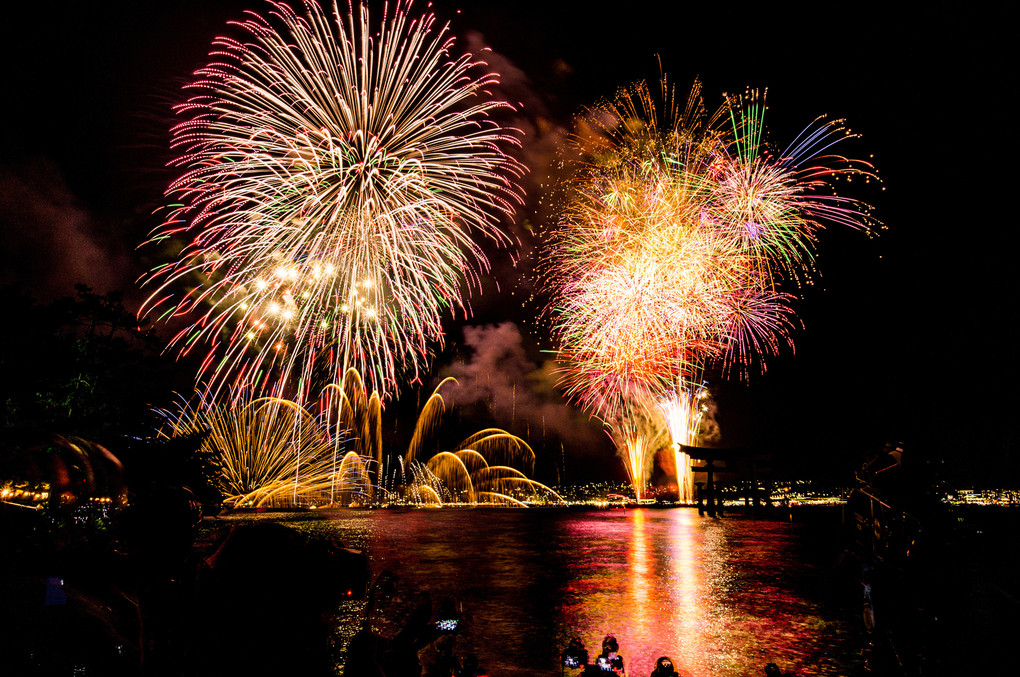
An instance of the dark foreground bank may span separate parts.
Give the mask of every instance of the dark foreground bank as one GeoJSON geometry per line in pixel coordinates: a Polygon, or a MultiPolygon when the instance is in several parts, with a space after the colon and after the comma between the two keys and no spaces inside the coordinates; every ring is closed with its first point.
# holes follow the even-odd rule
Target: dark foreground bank
{"type": "Polygon", "coordinates": [[[595,655],[604,634],[616,635],[630,674],[649,674],[659,656],[670,656],[682,676],[758,675],[770,661],[790,675],[908,674],[919,665],[933,675],[988,674],[1008,656],[1010,619],[1016,617],[1016,510],[963,509],[951,537],[928,553],[924,566],[897,572],[867,570],[846,547],[841,509],[804,507],[766,520],[734,513],[721,520],[698,516],[695,510],[411,510],[237,515],[200,519],[186,502],[98,529],[94,523],[32,524],[31,516],[3,514],[5,542],[1,591],[7,630],[1,641],[10,674],[183,675],[262,673],[271,669],[306,675],[360,674],[434,674],[442,664],[492,675],[561,675],[560,653],[577,635],[595,655]],[[872,627],[862,607],[864,584],[872,585],[872,627]]]}

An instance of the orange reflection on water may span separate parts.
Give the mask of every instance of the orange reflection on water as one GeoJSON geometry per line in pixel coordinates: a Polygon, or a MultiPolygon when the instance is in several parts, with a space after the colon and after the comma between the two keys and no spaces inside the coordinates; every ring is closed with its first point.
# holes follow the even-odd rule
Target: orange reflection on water
{"type": "Polygon", "coordinates": [[[636,674],[651,670],[651,664],[660,656],[670,656],[681,675],[707,674],[703,659],[707,649],[703,641],[705,615],[717,616],[711,597],[710,583],[703,569],[711,562],[699,560],[699,553],[704,546],[703,520],[694,510],[650,511],[638,509],[631,513],[631,535],[628,552],[629,607],[628,622],[622,630],[632,655],[630,670],[636,674]],[[650,540],[647,520],[652,516],[659,523],[665,518],[669,528],[657,530],[658,540],[650,540]]]}
{"type": "Polygon", "coordinates": [[[351,513],[374,527],[369,561],[393,569],[431,591],[435,600],[444,595],[461,601],[471,613],[460,640],[470,644],[492,677],[511,677],[524,674],[536,677],[576,677],[559,666],[560,653],[573,636],[581,639],[594,659],[606,633],[616,635],[628,676],[643,677],[651,672],[658,656],[669,656],[683,677],[744,677],[762,675],[765,663],[775,661],[785,673],[823,677],[843,677],[860,671],[858,618],[832,602],[829,548],[819,527],[744,517],[708,518],[689,508],[640,508],[598,511],[427,511],[351,513]]]}
{"type": "MultiPolygon", "coordinates": [[[[691,509],[636,509],[586,519],[596,537],[587,543],[586,552],[571,569],[584,594],[562,609],[564,629],[596,643],[607,631],[616,635],[629,675],[649,675],[658,657],[669,656],[681,677],[739,677],[760,674],[766,662],[774,661],[787,671],[803,670],[805,674],[841,676],[852,662],[853,646],[841,643],[842,627],[816,602],[801,593],[806,586],[810,588],[813,572],[792,549],[800,541],[793,525],[754,520],[706,518],[691,509]]],[[[599,646],[588,643],[595,656],[599,646]]]]}
{"type": "Polygon", "coordinates": [[[629,583],[629,601],[633,611],[632,621],[635,626],[633,630],[642,634],[646,633],[653,617],[648,607],[649,601],[649,588],[647,582],[651,569],[652,556],[650,552],[645,531],[645,510],[639,509],[633,512],[631,520],[632,529],[629,548],[627,552],[628,557],[629,573],[627,578],[629,583]]]}
{"type": "Polygon", "coordinates": [[[707,584],[696,556],[698,548],[694,532],[697,525],[693,523],[700,518],[694,510],[672,510],[668,559],[672,570],[668,579],[672,584],[672,597],[674,601],[672,617],[672,624],[676,631],[674,654],[670,654],[676,665],[690,669],[700,666],[700,659],[703,654],[701,614],[709,605],[707,598],[707,584]]]}

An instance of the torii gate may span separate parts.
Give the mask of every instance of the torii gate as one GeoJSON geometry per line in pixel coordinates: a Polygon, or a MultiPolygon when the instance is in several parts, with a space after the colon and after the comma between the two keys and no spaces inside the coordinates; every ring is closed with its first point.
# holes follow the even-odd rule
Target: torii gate
{"type": "Polygon", "coordinates": [[[721,471],[732,472],[740,472],[745,465],[744,461],[749,460],[751,474],[753,507],[756,511],[760,504],[757,488],[758,484],[758,472],[763,469],[760,462],[769,460],[770,454],[744,449],[726,449],[681,445],[681,450],[693,459],[705,462],[702,466],[692,467],[693,473],[705,473],[707,479],[703,482],[695,482],[697,489],[697,502],[699,514],[707,512],[710,517],[722,516],[723,512],[722,500],[717,490],[714,474],[721,471]]]}

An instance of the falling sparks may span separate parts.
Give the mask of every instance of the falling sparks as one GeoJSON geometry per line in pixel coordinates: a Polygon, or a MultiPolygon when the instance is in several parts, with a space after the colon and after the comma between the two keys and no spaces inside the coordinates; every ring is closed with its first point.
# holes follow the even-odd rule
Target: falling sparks
{"type": "Polygon", "coordinates": [[[840,178],[876,176],[870,164],[830,154],[831,147],[852,136],[839,121],[816,120],[782,153],[774,154],[764,142],[764,97],[752,92],[730,98],[712,115],[706,111],[696,82],[682,109],[675,107],[675,93],[663,77],[660,97],[644,83],[620,92],[615,100],[594,109],[583,119],[592,135],[581,144],[585,156],[544,258],[546,281],[552,299],[548,311],[560,352],[561,381],[567,397],[603,420],[610,428],[635,482],[643,481],[637,456],[656,453],[648,444],[649,432],[634,438],[635,413],[648,406],[640,403],[694,395],[675,384],[700,383],[706,370],[717,365],[745,377],[750,367],[792,344],[792,331],[798,324],[788,287],[808,280],[814,271],[813,246],[825,223],[871,231],[876,225],[866,204],[834,193],[832,182],[840,178]]]}
{"type": "Polygon", "coordinates": [[[498,78],[474,55],[453,56],[454,40],[431,12],[414,19],[407,1],[383,10],[382,22],[374,24],[365,6],[328,10],[309,0],[300,12],[277,2],[265,17],[250,12],[234,26],[240,36],[216,39],[210,65],[198,71],[172,137],[182,175],[167,190],[177,202],[151,241],[182,242],[173,260],[152,270],[142,283],[154,289],[142,312],[165,319],[182,318],[186,326],[169,343],[181,352],[206,351],[199,376],[213,389],[250,387],[276,394],[289,390],[304,398],[313,381],[339,381],[348,368],[356,368],[384,396],[393,392],[401,378],[416,380],[435,347],[443,343],[442,319],[455,311],[470,312],[465,300],[489,265],[478,239],[510,245],[499,219],[512,215],[522,195],[515,181],[523,168],[503,151],[519,143],[518,132],[497,125],[491,114],[510,105],[485,95],[498,78]]]}

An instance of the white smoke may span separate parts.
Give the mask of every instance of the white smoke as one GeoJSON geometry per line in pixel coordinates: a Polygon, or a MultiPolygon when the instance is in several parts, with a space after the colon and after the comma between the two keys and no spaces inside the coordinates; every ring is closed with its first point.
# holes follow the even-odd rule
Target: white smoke
{"type": "Polygon", "coordinates": [[[540,366],[529,358],[523,342],[523,337],[516,324],[506,322],[495,325],[469,326],[464,328],[464,343],[472,353],[465,361],[451,364],[447,374],[458,379],[458,384],[448,390],[457,407],[475,404],[486,408],[496,425],[523,437],[534,446],[544,441],[546,447],[560,442],[576,449],[589,451],[606,446],[607,439],[597,421],[590,421],[584,413],[564,401],[556,385],[554,360],[544,360],[540,366]]]}

